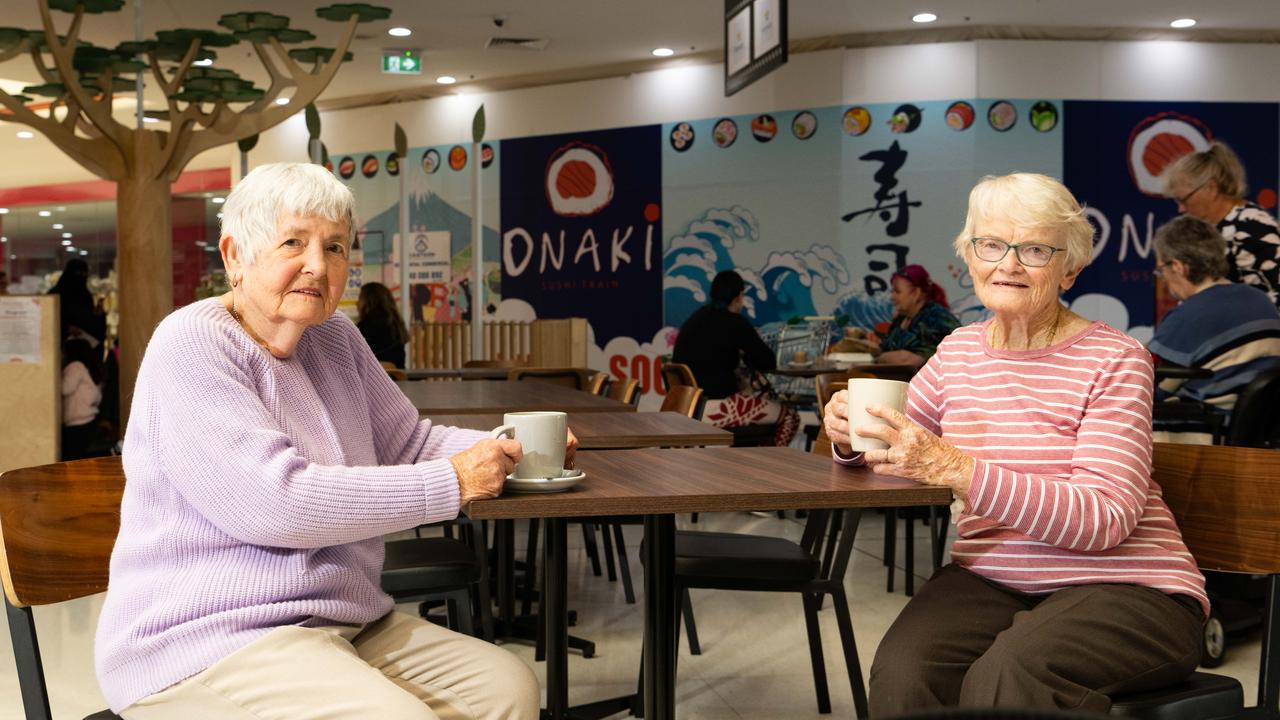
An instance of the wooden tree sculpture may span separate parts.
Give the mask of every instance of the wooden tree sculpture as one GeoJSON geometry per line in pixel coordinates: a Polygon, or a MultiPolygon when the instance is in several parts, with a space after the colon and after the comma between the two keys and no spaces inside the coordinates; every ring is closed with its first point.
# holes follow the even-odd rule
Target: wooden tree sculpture
{"type": "Polygon", "coordinates": [[[170,187],[193,157],[209,149],[259,134],[312,103],[329,84],[342,62],[352,57],[347,51],[359,23],[389,18],[389,9],[362,4],[336,4],[316,10],[318,18],[345,24],[337,46],[285,49],[285,45],[315,40],[310,32],[289,27],[290,18],[266,12],[245,12],[223,15],[217,23],[224,31],[185,28],[158,32],[153,40],[123,43],[110,50],[79,40],[83,15],[119,11],[125,0],[38,0],[42,30],[0,27],[0,63],[27,53],[44,81],[16,95],[0,91],[0,119],[23,124],[39,132],[92,173],[117,184],[117,225],[122,407],[127,409],[140,359],[154,327],[173,307],[170,187]],[[136,74],[148,71],[167,102],[167,110],[147,114],[168,122],[168,129],[137,128],[118,123],[111,115],[114,95],[136,91],[136,74]],[[265,91],[230,71],[204,65],[217,58],[214,49],[248,41],[271,79],[265,91]],[[57,34],[51,10],[73,15],[65,35],[57,34]],[[28,107],[33,96],[52,98],[45,113],[28,107]],[[283,90],[295,88],[288,106],[275,104],[283,90]]]}

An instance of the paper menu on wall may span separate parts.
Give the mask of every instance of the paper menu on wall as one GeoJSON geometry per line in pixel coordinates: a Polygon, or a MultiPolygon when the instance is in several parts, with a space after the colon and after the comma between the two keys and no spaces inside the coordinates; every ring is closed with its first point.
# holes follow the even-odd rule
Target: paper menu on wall
{"type": "Polygon", "coordinates": [[[0,299],[0,362],[9,363],[27,363],[38,364],[41,360],[41,309],[36,298],[12,297],[0,299]]]}

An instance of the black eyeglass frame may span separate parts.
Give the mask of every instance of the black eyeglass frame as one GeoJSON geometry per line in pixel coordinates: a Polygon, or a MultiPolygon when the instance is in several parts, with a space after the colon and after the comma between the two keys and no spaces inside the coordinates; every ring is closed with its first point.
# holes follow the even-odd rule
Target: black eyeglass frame
{"type": "Polygon", "coordinates": [[[1048,266],[1058,252],[1066,252],[1066,248],[1060,248],[1044,243],[1026,243],[1012,244],[999,238],[990,236],[974,236],[970,240],[975,256],[986,262],[1000,263],[1007,255],[1009,251],[1013,250],[1019,263],[1027,267],[1043,267],[1048,266]],[[978,240],[993,241],[1003,244],[1005,248],[998,258],[991,259],[982,257],[978,250],[978,240]],[[1023,248],[1040,248],[1047,249],[1050,253],[1048,258],[1041,264],[1027,262],[1022,253],[1023,248]]]}

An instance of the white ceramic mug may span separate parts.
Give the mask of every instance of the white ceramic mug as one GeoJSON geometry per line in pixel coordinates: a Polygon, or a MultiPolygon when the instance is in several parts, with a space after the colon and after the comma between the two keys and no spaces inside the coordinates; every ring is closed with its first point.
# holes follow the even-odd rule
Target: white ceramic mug
{"type": "Polygon", "coordinates": [[[847,405],[852,449],[860,452],[888,447],[887,443],[875,438],[863,437],[854,433],[853,429],[861,425],[888,425],[887,421],[866,412],[866,406],[878,404],[901,411],[905,405],[908,383],[900,381],[874,378],[854,378],[847,381],[847,405]]]}
{"type": "Polygon", "coordinates": [[[567,441],[567,413],[556,411],[507,412],[503,418],[504,424],[492,431],[492,438],[497,439],[509,436],[521,443],[523,455],[514,472],[514,477],[521,479],[537,479],[558,478],[563,475],[567,441]]]}

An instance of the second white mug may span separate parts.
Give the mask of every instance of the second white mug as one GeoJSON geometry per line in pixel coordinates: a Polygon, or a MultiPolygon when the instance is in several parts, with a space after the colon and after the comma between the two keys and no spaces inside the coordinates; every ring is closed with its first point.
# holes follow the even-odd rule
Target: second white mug
{"type": "Polygon", "coordinates": [[[492,431],[492,438],[511,437],[521,443],[523,455],[514,472],[514,477],[524,479],[558,478],[562,476],[565,462],[567,439],[567,413],[556,411],[530,411],[504,414],[503,425],[492,431]]]}

